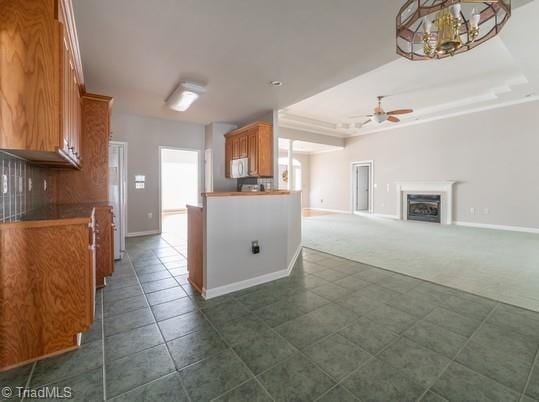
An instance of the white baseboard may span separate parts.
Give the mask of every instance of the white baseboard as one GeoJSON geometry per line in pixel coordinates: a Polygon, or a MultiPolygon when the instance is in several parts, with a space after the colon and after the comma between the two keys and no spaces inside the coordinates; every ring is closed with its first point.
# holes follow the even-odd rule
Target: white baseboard
{"type": "Polygon", "coordinates": [[[252,278],[211,289],[202,288],[202,295],[205,299],[209,299],[224,295],[241,290],[258,285],[269,282],[289,276],[294,266],[296,261],[300,254],[303,247],[301,242],[287,268],[282,270],[259,276],[252,278]]]}
{"type": "Polygon", "coordinates": [[[539,234],[539,228],[535,228],[516,226],[498,225],[488,224],[469,222],[457,221],[452,222],[456,225],[461,226],[477,228],[481,228],[499,230],[510,231],[539,234]]]}
{"type": "Polygon", "coordinates": [[[328,212],[339,213],[349,214],[353,213],[349,210],[330,209],[323,208],[319,208],[310,207],[305,209],[315,210],[316,211],[328,212]]]}
{"type": "Polygon", "coordinates": [[[142,236],[155,235],[160,233],[159,230],[151,230],[147,231],[135,232],[130,232],[126,234],[126,237],[137,237],[142,236]]]}
{"type": "Polygon", "coordinates": [[[287,270],[288,274],[289,275],[292,271],[299,256],[300,255],[303,248],[303,246],[302,242],[300,242],[290,262],[289,263],[287,270]]]}

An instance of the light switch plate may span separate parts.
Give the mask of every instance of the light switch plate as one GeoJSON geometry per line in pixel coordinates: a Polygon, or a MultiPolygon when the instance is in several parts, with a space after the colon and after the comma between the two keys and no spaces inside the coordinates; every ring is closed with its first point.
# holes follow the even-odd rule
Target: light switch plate
{"type": "Polygon", "coordinates": [[[7,194],[8,190],[8,182],[7,175],[2,175],[2,192],[3,194],[7,194]]]}

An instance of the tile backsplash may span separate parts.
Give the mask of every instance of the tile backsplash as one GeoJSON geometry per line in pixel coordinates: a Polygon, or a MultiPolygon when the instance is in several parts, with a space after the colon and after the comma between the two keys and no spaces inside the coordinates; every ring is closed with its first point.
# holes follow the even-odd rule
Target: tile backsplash
{"type": "Polygon", "coordinates": [[[0,151],[0,194],[1,198],[0,211],[0,223],[15,221],[27,212],[45,205],[49,202],[52,188],[52,184],[47,170],[30,164],[25,161],[0,151]]]}
{"type": "Polygon", "coordinates": [[[264,185],[265,189],[270,188],[274,191],[275,189],[273,185],[273,179],[272,177],[268,178],[263,178],[247,177],[245,178],[241,178],[237,179],[237,190],[241,192],[241,186],[244,184],[260,184],[264,185]]]}

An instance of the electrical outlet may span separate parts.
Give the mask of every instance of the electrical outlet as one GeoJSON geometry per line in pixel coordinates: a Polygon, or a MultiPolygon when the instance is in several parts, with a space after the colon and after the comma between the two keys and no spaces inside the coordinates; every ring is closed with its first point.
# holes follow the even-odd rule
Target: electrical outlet
{"type": "Polygon", "coordinates": [[[470,208],[470,213],[473,214],[475,214],[475,208],[473,207],[470,208]]]}
{"type": "Polygon", "coordinates": [[[253,254],[259,254],[260,252],[260,246],[258,241],[256,240],[251,242],[251,249],[253,254]]]}
{"type": "Polygon", "coordinates": [[[3,194],[7,194],[8,190],[8,180],[7,175],[2,175],[2,192],[3,194]]]}
{"type": "Polygon", "coordinates": [[[147,215],[148,219],[152,219],[153,217],[153,213],[151,212],[150,211],[147,215]]]}

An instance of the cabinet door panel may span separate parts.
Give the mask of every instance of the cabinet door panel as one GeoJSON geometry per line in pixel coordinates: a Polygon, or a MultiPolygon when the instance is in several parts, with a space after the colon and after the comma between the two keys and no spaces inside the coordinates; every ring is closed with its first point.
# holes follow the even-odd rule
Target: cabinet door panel
{"type": "Polygon", "coordinates": [[[236,136],[232,138],[232,145],[233,143],[232,150],[232,159],[239,159],[240,157],[240,148],[239,137],[236,136]]]}
{"type": "Polygon", "coordinates": [[[230,178],[231,162],[233,158],[233,144],[232,139],[226,137],[225,142],[225,177],[230,178]]]}
{"type": "Polygon", "coordinates": [[[258,142],[257,137],[258,137],[256,132],[250,132],[248,135],[248,148],[249,170],[249,176],[258,176],[258,158],[257,154],[258,142]]]}
{"type": "Polygon", "coordinates": [[[240,146],[239,157],[241,158],[245,158],[249,155],[248,154],[247,134],[243,134],[239,136],[239,148],[240,146]]]}

